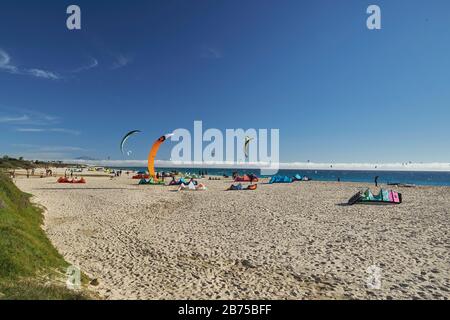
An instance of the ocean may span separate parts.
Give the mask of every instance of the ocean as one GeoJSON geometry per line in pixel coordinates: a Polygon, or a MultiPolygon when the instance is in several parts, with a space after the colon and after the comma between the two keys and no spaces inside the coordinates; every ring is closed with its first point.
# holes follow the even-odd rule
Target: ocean
{"type": "MultiPolygon", "coordinates": [[[[320,181],[336,181],[339,179],[343,182],[350,182],[373,183],[376,176],[378,176],[378,182],[382,184],[395,183],[420,185],[425,186],[450,186],[450,172],[429,172],[407,171],[367,171],[345,170],[279,170],[278,175],[282,175],[293,176],[298,173],[302,176],[307,176],[313,180],[320,181]]],[[[200,170],[210,175],[226,175],[231,176],[234,171],[240,175],[252,173],[258,176],[264,177],[264,175],[260,175],[260,171],[253,169],[228,169],[208,168],[204,169],[194,168],[156,168],[160,172],[170,172],[175,170],[182,173],[199,173],[200,170]]],[[[126,170],[145,171],[148,169],[141,167],[122,167],[120,169],[126,170]]]]}

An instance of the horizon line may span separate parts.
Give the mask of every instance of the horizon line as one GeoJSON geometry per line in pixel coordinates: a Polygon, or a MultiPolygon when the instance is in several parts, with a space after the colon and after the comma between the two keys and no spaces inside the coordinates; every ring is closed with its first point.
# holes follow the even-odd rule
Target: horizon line
{"type": "MultiPolygon", "coordinates": [[[[155,160],[155,167],[164,168],[189,168],[234,169],[275,169],[284,170],[288,169],[297,170],[333,170],[378,171],[439,171],[450,172],[450,163],[440,162],[416,163],[399,163],[328,163],[302,162],[271,163],[263,162],[228,162],[224,161],[216,162],[197,162],[191,161],[185,162],[162,160],[155,160]]],[[[147,160],[96,160],[68,159],[61,161],[65,163],[72,163],[81,165],[98,166],[125,167],[147,167],[147,160]]]]}

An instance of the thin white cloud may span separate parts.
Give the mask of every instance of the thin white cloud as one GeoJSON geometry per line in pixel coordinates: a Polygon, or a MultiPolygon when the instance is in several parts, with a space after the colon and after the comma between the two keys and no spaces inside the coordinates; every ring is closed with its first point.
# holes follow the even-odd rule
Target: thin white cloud
{"type": "Polygon", "coordinates": [[[17,128],[16,131],[19,132],[42,132],[46,131],[46,129],[38,128],[17,128]]]}
{"type": "Polygon", "coordinates": [[[51,160],[66,159],[72,157],[76,154],[80,152],[84,152],[89,151],[84,148],[75,146],[69,146],[61,145],[63,146],[55,145],[57,146],[47,145],[21,144],[12,144],[11,146],[17,150],[14,154],[18,157],[22,156],[26,159],[51,160]]]}
{"type": "Polygon", "coordinates": [[[25,144],[12,144],[13,147],[23,149],[27,149],[28,151],[39,152],[71,152],[86,151],[86,149],[80,147],[70,146],[45,146],[41,145],[25,144]]]}
{"type": "Polygon", "coordinates": [[[0,123],[22,123],[22,122],[30,120],[29,116],[27,115],[24,115],[20,116],[0,116],[0,123]]]}
{"type": "Polygon", "coordinates": [[[119,69],[124,67],[128,65],[133,61],[131,57],[123,55],[124,54],[118,54],[114,55],[114,57],[115,60],[111,68],[114,70],[115,69],[119,69]]]}
{"type": "Polygon", "coordinates": [[[79,131],[70,129],[62,128],[16,128],[17,133],[18,132],[29,133],[35,133],[50,132],[68,134],[75,135],[79,135],[82,133],[79,131]]]}
{"type": "Polygon", "coordinates": [[[53,72],[36,68],[27,69],[23,69],[23,70],[16,66],[11,63],[11,57],[7,52],[0,48],[0,71],[7,72],[12,74],[33,76],[37,78],[53,80],[58,80],[62,78],[60,76],[53,72]]]}
{"type": "Polygon", "coordinates": [[[48,71],[39,69],[28,69],[30,70],[26,70],[26,73],[37,78],[40,78],[53,80],[57,80],[61,79],[61,77],[53,72],[48,71]]]}
{"type": "Polygon", "coordinates": [[[48,130],[51,132],[63,133],[75,135],[79,135],[81,134],[80,131],[70,129],[62,128],[52,128],[48,130]]]}
{"type": "Polygon", "coordinates": [[[16,153],[15,157],[24,157],[24,159],[30,160],[51,161],[55,161],[59,159],[65,159],[71,156],[67,153],[63,152],[25,152],[23,153],[16,153]]]}
{"type": "Polygon", "coordinates": [[[55,122],[59,121],[59,117],[43,114],[41,114],[42,118],[47,121],[51,122],[55,122]]]}
{"type": "Polygon", "coordinates": [[[0,49],[0,70],[12,73],[17,73],[17,67],[11,65],[11,59],[10,57],[4,50],[0,49]]]}
{"type": "Polygon", "coordinates": [[[90,57],[90,61],[87,64],[73,70],[72,73],[79,73],[85,71],[87,71],[91,69],[96,68],[99,64],[98,60],[94,58],[90,57]]]}
{"type": "Polygon", "coordinates": [[[0,107],[0,123],[14,125],[50,125],[56,126],[55,125],[60,122],[60,118],[55,116],[46,114],[39,112],[34,111],[20,108],[12,108],[0,107]]]}

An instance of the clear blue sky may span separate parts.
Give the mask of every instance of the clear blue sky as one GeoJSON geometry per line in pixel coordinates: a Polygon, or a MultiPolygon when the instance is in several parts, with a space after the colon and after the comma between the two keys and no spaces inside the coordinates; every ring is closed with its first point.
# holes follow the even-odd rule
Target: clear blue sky
{"type": "MultiPolygon", "coordinates": [[[[2,0],[0,6],[0,154],[21,155],[31,158],[71,158],[81,156],[101,158],[123,159],[118,147],[121,138],[128,130],[141,129],[145,133],[129,141],[133,152],[132,158],[145,159],[151,142],[162,134],[181,127],[191,129],[195,120],[202,120],[206,128],[279,128],[281,140],[280,161],[353,162],[449,161],[450,111],[450,2],[446,0],[420,1],[407,0],[383,1],[348,0],[292,1],[256,0],[232,1],[221,0],[149,1],[40,1],[2,0]],[[82,31],[66,30],[66,6],[77,3],[82,9],[82,31]],[[380,5],[382,12],[382,31],[369,31],[366,27],[366,8],[371,4],[380,5]]],[[[161,159],[168,158],[168,145],[161,154],[161,159]]]]}

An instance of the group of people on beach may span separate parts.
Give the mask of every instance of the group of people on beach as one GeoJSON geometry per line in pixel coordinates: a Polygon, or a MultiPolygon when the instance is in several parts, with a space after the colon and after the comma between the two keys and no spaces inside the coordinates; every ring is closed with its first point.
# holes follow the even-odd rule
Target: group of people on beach
{"type": "MultiPolygon", "coordinates": [[[[26,169],[26,177],[29,178],[31,177],[29,176],[35,176],[35,168],[31,168],[33,169],[26,169]]],[[[15,170],[9,171],[10,177],[14,182],[16,178],[16,174],[15,170]]],[[[45,177],[53,176],[53,171],[50,169],[46,169],[45,173],[45,177]]],[[[44,173],[42,172],[40,172],[40,178],[42,178],[44,177],[44,173]]]]}

